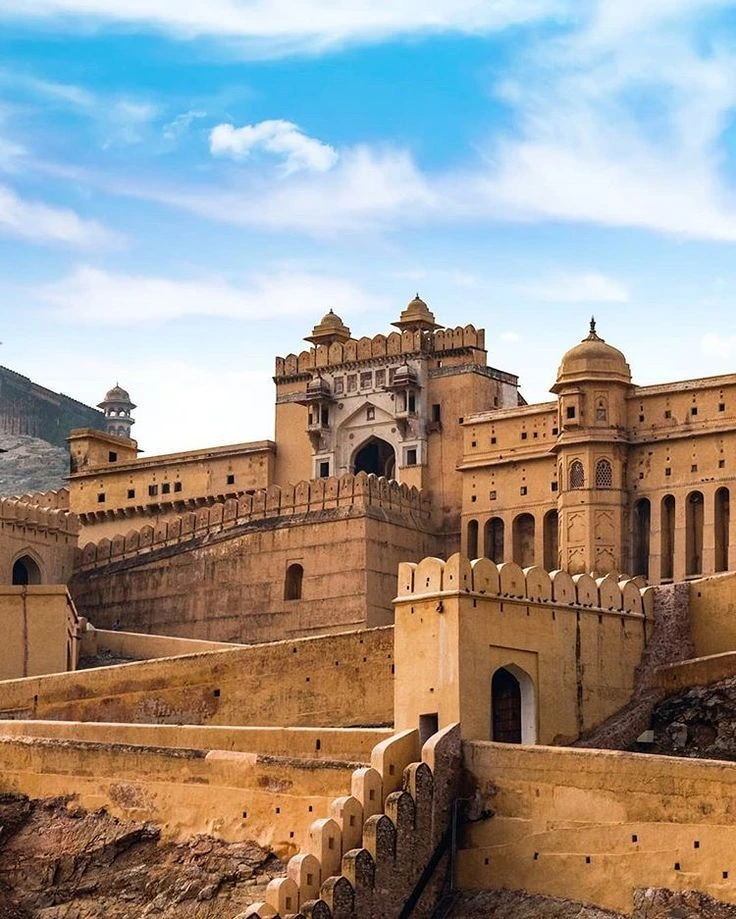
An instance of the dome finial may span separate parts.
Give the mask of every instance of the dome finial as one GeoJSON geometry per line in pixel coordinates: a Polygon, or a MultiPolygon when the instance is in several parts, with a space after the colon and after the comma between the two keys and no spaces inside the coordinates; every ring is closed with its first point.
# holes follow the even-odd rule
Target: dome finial
{"type": "Polygon", "coordinates": [[[590,322],[589,333],[586,340],[595,341],[603,341],[597,334],[596,329],[596,321],[594,316],[591,316],[590,322]]]}
{"type": "Polygon", "coordinates": [[[590,332],[595,333],[596,331],[596,323],[594,315],[591,316],[590,325],[590,332]]]}

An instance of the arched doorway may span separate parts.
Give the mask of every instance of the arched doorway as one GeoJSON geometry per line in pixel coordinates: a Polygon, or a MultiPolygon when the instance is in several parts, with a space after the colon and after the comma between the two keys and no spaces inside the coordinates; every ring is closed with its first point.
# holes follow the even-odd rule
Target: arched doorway
{"type": "Polygon", "coordinates": [[[702,574],[703,534],[704,501],[702,492],[694,491],[687,496],[686,505],[686,576],[702,574]]]}
{"type": "Polygon", "coordinates": [[[478,548],[479,526],[477,520],[473,519],[468,522],[467,529],[467,550],[466,555],[470,560],[478,558],[478,548]]]}
{"type": "Polygon", "coordinates": [[[544,516],[543,523],[544,532],[543,532],[544,566],[545,570],[550,571],[557,569],[559,566],[559,553],[558,549],[559,541],[558,533],[559,527],[559,519],[557,510],[551,510],[544,516]]]}
{"type": "Polygon", "coordinates": [[[536,744],[536,700],[533,682],[527,673],[515,665],[509,664],[496,670],[491,680],[491,737],[495,742],[536,744]]]}
{"type": "Polygon", "coordinates": [[[500,565],[504,560],[504,522],[502,518],[498,517],[492,517],[486,522],[484,534],[485,540],[485,555],[495,563],[500,565]]]}
{"type": "Polygon", "coordinates": [[[723,487],[716,490],[715,499],[715,569],[718,572],[728,570],[729,558],[730,501],[729,488],[723,487]]]}
{"type": "Polygon", "coordinates": [[[353,474],[364,472],[392,479],[395,475],[395,453],[393,447],[385,440],[375,437],[371,437],[355,452],[353,464],[353,474]]]}
{"type": "Polygon", "coordinates": [[[24,555],[16,560],[13,565],[12,574],[12,585],[21,586],[37,584],[41,583],[41,574],[39,566],[33,558],[28,555],[24,555]]]}
{"type": "Polygon", "coordinates": [[[651,503],[649,499],[643,498],[635,503],[633,516],[634,528],[633,551],[633,574],[649,578],[649,564],[651,529],[651,503]]]}

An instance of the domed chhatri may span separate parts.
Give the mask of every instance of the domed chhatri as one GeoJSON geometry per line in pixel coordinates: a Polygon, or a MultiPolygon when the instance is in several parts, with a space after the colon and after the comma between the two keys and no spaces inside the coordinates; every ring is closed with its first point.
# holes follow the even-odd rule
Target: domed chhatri
{"type": "Polygon", "coordinates": [[[340,316],[330,309],[328,313],[323,316],[322,320],[314,327],[311,335],[306,337],[305,340],[316,345],[321,344],[330,344],[335,341],[343,342],[349,340],[351,335],[350,329],[343,322],[340,316]]]}
{"type": "Polygon", "coordinates": [[[588,336],[565,353],[559,366],[556,382],[551,391],[557,393],[560,387],[566,384],[591,380],[602,380],[619,382],[629,384],[631,380],[631,371],[623,353],[609,344],[597,334],[595,320],[592,316],[588,336]]]}
{"type": "Polygon", "coordinates": [[[117,383],[107,392],[104,399],[98,404],[98,408],[102,409],[105,415],[107,433],[126,438],[131,438],[131,427],[135,422],[131,414],[136,405],[132,403],[128,392],[117,383]]]}
{"type": "Polygon", "coordinates": [[[402,312],[398,321],[391,324],[401,330],[407,330],[411,331],[420,330],[425,330],[430,331],[441,327],[435,320],[434,314],[429,309],[426,303],[420,297],[418,292],[413,300],[410,301],[402,312]]]}

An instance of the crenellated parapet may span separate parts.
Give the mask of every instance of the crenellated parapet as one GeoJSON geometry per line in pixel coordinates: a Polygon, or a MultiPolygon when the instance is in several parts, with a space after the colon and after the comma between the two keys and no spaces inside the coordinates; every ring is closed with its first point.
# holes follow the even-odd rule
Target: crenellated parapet
{"type": "Polygon", "coordinates": [[[20,499],[8,498],[1,498],[0,503],[0,526],[5,527],[21,528],[44,533],[57,533],[70,536],[76,536],[79,531],[79,524],[76,515],[60,507],[46,506],[40,506],[20,499]]]}
{"type": "Polygon", "coordinates": [[[57,490],[29,493],[16,496],[12,496],[12,500],[25,504],[54,509],[69,510],[70,506],[69,489],[64,487],[57,490]]]}
{"type": "Polygon", "coordinates": [[[549,572],[538,566],[523,568],[512,562],[497,564],[486,558],[471,560],[458,553],[445,561],[430,556],[417,563],[404,562],[399,565],[398,600],[448,593],[463,593],[484,595],[528,603],[561,605],[617,612],[649,617],[653,614],[654,592],[641,577],[631,579],[611,573],[597,579],[586,573],[571,575],[562,569],[549,572]]]}
{"type": "Polygon", "coordinates": [[[185,514],[115,536],[88,543],[77,551],[76,570],[89,570],[169,546],[179,545],[241,525],[270,519],[295,518],[331,510],[377,508],[414,519],[429,520],[431,504],[418,488],[362,472],[357,474],[307,480],[292,486],[273,485],[255,492],[215,503],[185,514]]]}
{"type": "Polygon", "coordinates": [[[409,330],[344,341],[335,341],[330,344],[319,344],[311,350],[276,358],[274,375],[278,379],[312,374],[316,370],[348,364],[355,364],[383,358],[421,353],[445,354],[449,352],[471,349],[485,350],[485,330],[476,330],[472,324],[464,327],[441,329],[429,333],[409,330]]]}
{"type": "Polygon", "coordinates": [[[450,844],[448,830],[453,803],[459,786],[461,754],[459,725],[451,725],[431,737],[421,748],[417,730],[404,731],[378,744],[372,752],[371,765],[354,770],[350,794],[332,801],[328,815],[315,820],[310,826],[308,846],[288,861],[286,876],[270,881],[264,901],[251,905],[241,916],[256,919],[295,917],[330,919],[355,916],[371,919],[400,914],[436,850],[450,844]]]}

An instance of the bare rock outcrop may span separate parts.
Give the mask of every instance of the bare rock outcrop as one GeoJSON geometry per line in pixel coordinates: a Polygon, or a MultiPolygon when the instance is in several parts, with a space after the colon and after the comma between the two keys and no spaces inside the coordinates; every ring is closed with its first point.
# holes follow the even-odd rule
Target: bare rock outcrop
{"type": "Polygon", "coordinates": [[[209,837],[195,837],[183,845],[162,841],[158,829],[151,825],[118,820],[104,812],[86,813],[71,803],[58,799],[35,801],[17,795],[1,795],[0,800],[0,915],[5,919],[160,919],[229,919],[262,897],[267,882],[284,871],[284,865],[271,853],[251,843],[224,843],[209,837]]]}

